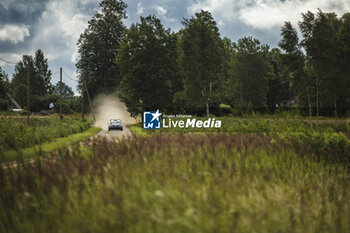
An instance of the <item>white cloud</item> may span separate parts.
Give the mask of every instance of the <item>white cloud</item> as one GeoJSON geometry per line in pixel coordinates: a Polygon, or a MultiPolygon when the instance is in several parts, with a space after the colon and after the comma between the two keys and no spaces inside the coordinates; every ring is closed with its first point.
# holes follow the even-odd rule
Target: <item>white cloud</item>
{"type": "Polygon", "coordinates": [[[5,25],[4,27],[0,29],[0,40],[3,41],[9,41],[15,44],[16,44],[19,42],[23,42],[25,37],[30,36],[28,26],[24,25],[5,25]]]}
{"type": "Polygon", "coordinates": [[[290,21],[295,24],[301,19],[301,13],[304,13],[308,11],[315,12],[319,9],[325,12],[335,12],[340,15],[350,10],[350,1],[337,0],[333,1],[323,0],[311,0],[307,1],[299,0],[293,1],[289,0],[289,1],[282,2],[278,0],[258,0],[256,5],[249,7],[244,8],[239,11],[239,16],[242,21],[251,26],[261,29],[268,29],[274,27],[278,27],[282,25],[284,21],[290,21]]]}
{"type": "Polygon", "coordinates": [[[19,62],[22,58],[22,56],[18,54],[14,53],[0,53],[0,57],[4,59],[8,62],[3,62],[5,61],[0,60],[0,65],[2,68],[5,67],[14,67],[15,65],[16,64],[11,64],[14,63],[15,63],[19,62]],[[11,63],[7,63],[10,62],[11,62],[11,63]]]}
{"type": "Polygon", "coordinates": [[[158,14],[163,15],[165,15],[167,12],[167,10],[160,6],[155,6],[155,10],[156,9],[158,14]]]}
{"type": "Polygon", "coordinates": [[[161,18],[167,22],[169,23],[173,23],[177,21],[175,18],[169,17],[167,15],[168,12],[164,7],[160,6],[156,5],[158,6],[154,6],[154,8],[157,12],[157,13],[160,17],[161,18]]]}
{"type": "Polygon", "coordinates": [[[202,10],[210,11],[212,14],[217,15],[225,19],[230,19],[234,17],[238,7],[243,4],[239,2],[241,1],[239,0],[204,0],[202,1],[198,1],[188,7],[188,11],[190,15],[194,15],[193,14],[202,10]]]}
{"type": "MultiPolygon", "coordinates": [[[[78,56],[76,43],[81,33],[85,30],[88,21],[98,9],[98,1],[94,0],[48,0],[43,8],[44,9],[36,19],[30,26],[30,32],[31,36],[30,41],[25,40],[25,36],[29,36],[29,26],[17,25],[21,30],[14,31],[13,35],[9,35],[8,30],[0,28],[0,42],[5,39],[17,43],[24,40],[26,45],[15,51],[6,53],[0,50],[0,57],[12,62],[18,62],[24,54],[34,55],[35,51],[40,48],[44,53],[46,58],[48,58],[49,66],[53,73],[57,72],[61,66],[70,77],[76,77],[74,62],[78,56]]],[[[0,61],[0,66],[5,69],[8,74],[12,74],[14,66],[0,61]]],[[[64,82],[71,86],[76,92],[76,82],[72,81],[68,78],[64,78],[64,82]]],[[[56,83],[59,79],[59,73],[55,73],[52,77],[52,83],[56,83]]]]}
{"type": "Polygon", "coordinates": [[[327,0],[288,0],[284,1],[276,0],[254,0],[250,1],[238,0],[204,0],[193,4],[187,9],[192,14],[202,9],[210,11],[217,20],[221,20],[225,24],[231,21],[241,22],[254,28],[259,29],[270,29],[280,27],[284,21],[290,21],[295,24],[301,19],[301,14],[310,11],[315,12],[319,9],[325,12],[336,12],[339,16],[350,10],[350,1],[344,0],[335,0],[331,1],[327,0]]]}
{"type": "MultiPolygon", "coordinates": [[[[83,4],[89,4],[94,0],[86,0],[82,2],[67,0],[51,0],[47,3],[46,7],[41,16],[36,24],[37,31],[33,39],[30,44],[30,51],[26,54],[33,54],[38,48],[42,49],[49,62],[50,69],[54,72],[58,71],[61,66],[70,77],[76,77],[75,68],[74,64],[78,56],[78,49],[76,44],[79,38],[80,34],[84,32],[88,22],[92,16],[91,12],[85,11],[83,4]]],[[[64,77],[64,82],[72,87],[75,92],[76,90],[76,83],[64,77]]],[[[60,76],[57,74],[52,76],[52,83],[56,83],[60,76]]]]}
{"type": "MultiPolygon", "coordinates": [[[[86,27],[88,20],[92,17],[86,12],[81,12],[78,6],[78,1],[63,0],[61,1],[53,0],[48,2],[45,10],[42,14],[37,26],[41,31],[36,34],[31,45],[33,49],[42,48],[46,56],[51,60],[62,56],[69,57],[71,62],[75,62],[77,55],[77,48],[76,43],[80,35],[86,27]],[[57,46],[58,43],[65,46],[65,50],[62,46],[57,46]]],[[[89,0],[82,3],[88,4],[89,0]]]]}
{"type": "Polygon", "coordinates": [[[143,14],[144,10],[144,9],[141,2],[140,1],[137,5],[137,14],[139,14],[139,15],[143,14]]]}

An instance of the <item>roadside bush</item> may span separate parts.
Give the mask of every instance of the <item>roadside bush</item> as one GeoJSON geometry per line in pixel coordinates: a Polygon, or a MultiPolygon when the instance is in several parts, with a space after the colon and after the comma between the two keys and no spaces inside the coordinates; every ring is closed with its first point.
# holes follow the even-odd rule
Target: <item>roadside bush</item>
{"type": "Polygon", "coordinates": [[[49,105],[50,103],[54,103],[54,105],[57,101],[59,104],[59,96],[55,94],[52,94],[50,95],[39,96],[37,95],[31,97],[31,111],[34,112],[39,112],[42,110],[49,110],[49,105]]]}
{"type": "Polygon", "coordinates": [[[9,107],[9,104],[7,100],[5,99],[1,99],[0,97],[0,111],[7,111],[9,107]]]}
{"type": "Polygon", "coordinates": [[[294,147],[300,151],[308,151],[312,153],[320,158],[325,158],[329,161],[338,162],[350,162],[350,142],[347,138],[343,133],[329,132],[292,132],[288,133],[279,133],[274,136],[279,139],[292,144],[294,147]]]}
{"type": "MultiPolygon", "coordinates": [[[[350,142],[346,135],[349,131],[349,126],[343,123],[320,123],[318,127],[310,128],[308,121],[302,120],[284,120],[276,119],[250,118],[216,117],[216,119],[222,121],[222,128],[163,128],[159,130],[139,130],[137,133],[145,135],[149,134],[168,133],[173,133],[177,134],[186,133],[218,133],[222,132],[230,134],[252,134],[266,136],[270,136],[276,139],[279,139],[291,144],[300,151],[304,151],[307,150],[323,158],[328,157],[326,158],[335,161],[350,161],[350,142]]],[[[181,118],[172,118],[172,120],[181,120],[181,118]]],[[[208,118],[196,118],[199,119],[205,120],[208,118]]],[[[142,124],[138,126],[142,129],[142,124]]]]}
{"type": "Polygon", "coordinates": [[[89,122],[82,122],[79,118],[66,116],[61,120],[58,116],[42,117],[32,117],[30,120],[30,125],[27,125],[25,117],[8,117],[0,116],[0,154],[5,151],[10,150],[17,150],[45,142],[50,141],[55,138],[59,137],[63,137],[80,132],[88,129],[90,124],[89,122]]]}

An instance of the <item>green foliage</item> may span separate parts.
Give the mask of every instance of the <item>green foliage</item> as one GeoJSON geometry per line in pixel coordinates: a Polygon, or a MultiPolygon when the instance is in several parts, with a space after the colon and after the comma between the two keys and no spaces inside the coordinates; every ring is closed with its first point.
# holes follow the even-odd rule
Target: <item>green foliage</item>
{"type": "Polygon", "coordinates": [[[207,116],[209,116],[209,108],[211,103],[219,102],[215,98],[220,92],[219,87],[222,80],[222,73],[224,54],[224,45],[220,37],[219,31],[213,18],[210,12],[202,11],[194,15],[196,16],[183,21],[184,28],[180,32],[180,48],[181,50],[179,58],[180,67],[183,74],[184,81],[183,82],[185,101],[190,109],[191,108],[200,109],[206,107],[207,116]]]}
{"type": "Polygon", "coordinates": [[[0,231],[5,232],[132,232],[264,232],[349,232],[350,201],[348,164],[337,163],[331,164],[319,161],[308,153],[301,156],[286,144],[273,142],[269,137],[241,135],[206,134],[204,135],[158,135],[142,138],[132,138],[118,142],[96,139],[89,145],[59,152],[55,160],[36,161],[36,165],[20,165],[4,169],[0,168],[0,219],[0,231]]]}
{"type": "Polygon", "coordinates": [[[338,41],[338,45],[337,49],[341,51],[341,59],[338,60],[339,69],[341,70],[341,73],[339,73],[339,77],[337,81],[341,82],[342,87],[341,88],[342,92],[338,91],[339,101],[338,105],[343,104],[347,109],[349,112],[350,100],[350,65],[349,67],[350,61],[350,13],[347,13],[342,16],[341,21],[341,25],[339,29],[338,36],[339,34],[338,41]]]}
{"type": "Polygon", "coordinates": [[[48,68],[47,59],[45,59],[43,53],[39,49],[35,55],[34,60],[33,57],[28,55],[24,55],[21,61],[16,65],[13,79],[11,81],[11,92],[14,98],[23,109],[26,105],[27,89],[27,76],[29,73],[30,88],[30,92],[31,96],[42,96],[49,93],[52,89],[50,81],[51,77],[51,72],[48,68]]]}
{"type": "MultiPolygon", "coordinates": [[[[302,151],[307,150],[312,153],[323,158],[328,158],[333,161],[337,160],[342,161],[350,161],[350,140],[345,136],[350,130],[344,121],[337,124],[333,121],[328,120],[320,121],[318,128],[311,129],[307,120],[299,119],[289,119],[285,120],[279,119],[265,119],[260,116],[247,118],[217,117],[214,119],[222,121],[222,128],[164,128],[152,130],[148,129],[142,129],[142,125],[134,126],[131,129],[137,134],[142,136],[163,133],[173,133],[177,134],[190,133],[217,133],[240,134],[250,134],[266,136],[267,135],[275,139],[282,141],[298,148],[302,151]]],[[[184,120],[180,118],[172,118],[172,120],[184,120]]],[[[195,118],[198,119],[205,120],[208,118],[195,118]]]]}
{"type": "Polygon", "coordinates": [[[349,60],[347,42],[347,35],[348,30],[347,21],[347,14],[340,18],[334,13],[325,13],[320,10],[315,14],[309,11],[306,13],[302,14],[302,19],[299,23],[299,27],[303,38],[300,43],[296,31],[293,27],[290,22],[286,22],[281,30],[282,39],[279,45],[285,52],[282,56],[283,63],[289,68],[292,86],[297,95],[300,109],[307,105],[309,109],[310,118],[314,113],[314,108],[316,108],[316,114],[328,115],[332,115],[336,117],[339,110],[345,115],[349,107],[349,99],[348,90],[350,90],[349,73],[349,69],[347,65],[349,60]]]}
{"type": "Polygon", "coordinates": [[[50,103],[54,103],[56,112],[57,112],[59,104],[59,95],[55,94],[46,94],[48,95],[38,96],[36,95],[31,97],[31,112],[39,112],[42,110],[49,110],[49,105],[50,103]]]}
{"type": "Polygon", "coordinates": [[[8,110],[9,106],[9,104],[8,100],[0,98],[0,109],[1,111],[5,111],[8,110]]]}
{"type": "MultiPolygon", "coordinates": [[[[70,87],[63,82],[62,83],[62,97],[65,99],[69,100],[73,99],[74,95],[74,93],[71,87],[70,87]]],[[[53,87],[53,91],[56,95],[60,95],[60,82],[57,82],[55,86],[53,87]]]]}
{"type": "Polygon", "coordinates": [[[5,71],[2,70],[0,66],[0,98],[6,98],[6,97],[5,93],[9,91],[9,83],[8,76],[5,72],[5,71]]]}
{"type": "Polygon", "coordinates": [[[78,117],[72,117],[66,116],[62,121],[58,116],[42,117],[31,117],[29,126],[26,122],[26,117],[10,117],[0,116],[0,154],[5,151],[12,150],[17,150],[45,142],[50,141],[58,137],[64,137],[76,133],[81,132],[89,128],[89,122],[81,122],[81,119],[78,117]]]}
{"type": "Polygon", "coordinates": [[[127,17],[125,10],[127,6],[123,1],[111,0],[103,0],[100,4],[100,9],[92,18],[88,23],[88,26],[81,35],[77,43],[78,47],[78,52],[80,56],[76,66],[80,75],[80,89],[81,87],[82,79],[85,79],[91,98],[94,98],[99,92],[113,92],[119,85],[122,78],[120,74],[119,66],[114,61],[120,47],[120,43],[125,29],[123,22],[127,17]]]}
{"type": "Polygon", "coordinates": [[[293,96],[294,98],[294,93],[292,89],[288,70],[287,66],[283,63],[281,51],[275,47],[274,49],[270,50],[267,56],[268,62],[271,66],[272,70],[272,75],[269,76],[268,83],[268,89],[266,99],[267,105],[270,113],[274,113],[278,111],[282,111],[287,109],[291,109],[291,103],[293,96]]]}
{"type": "Polygon", "coordinates": [[[177,71],[177,67],[176,63],[177,53],[176,47],[177,39],[176,35],[170,32],[170,29],[165,30],[159,19],[154,16],[149,16],[145,18],[141,17],[141,22],[132,25],[126,32],[119,51],[116,61],[120,68],[123,79],[121,83],[121,90],[120,97],[125,103],[130,113],[134,116],[146,110],[162,108],[171,110],[173,108],[172,103],[172,99],[181,84],[177,71]]]}
{"type": "Polygon", "coordinates": [[[84,142],[89,138],[95,135],[102,129],[97,127],[92,127],[84,131],[63,137],[59,137],[52,139],[52,141],[42,143],[38,145],[30,146],[32,147],[27,147],[19,151],[13,150],[5,151],[0,158],[2,162],[19,162],[26,159],[35,159],[41,156],[47,156],[47,154],[59,150],[63,150],[76,144],[80,142],[84,142]]]}
{"type": "Polygon", "coordinates": [[[287,54],[296,54],[300,53],[299,46],[300,48],[298,35],[296,30],[292,25],[290,22],[285,22],[283,27],[281,29],[281,34],[282,38],[280,42],[279,43],[279,47],[284,50],[287,54]]]}
{"type": "Polygon", "coordinates": [[[322,132],[324,133],[305,131],[307,132],[300,132],[278,133],[277,136],[278,138],[288,142],[302,150],[308,150],[313,152],[317,156],[325,158],[329,161],[345,162],[348,163],[350,162],[350,141],[343,133],[327,132],[322,132]]]}
{"type": "Polygon", "coordinates": [[[8,110],[9,107],[9,103],[7,99],[6,92],[9,92],[9,86],[10,86],[7,74],[0,68],[0,111],[4,111],[8,110]]]}
{"type": "Polygon", "coordinates": [[[52,73],[51,70],[49,70],[48,66],[48,62],[43,53],[41,49],[38,49],[35,53],[34,64],[36,71],[40,79],[44,81],[45,89],[46,93],[52,93],[53,89],[53,87],[51,83],[51,77],[52,73]]]}
{"type": "Polygon", "coordinates": [[[259,40],[249,37],[245,37],[238,40],[238,45],[234,44],[234,51],[232,55],[232,63],[231,76],[228,85],[230,94],[229,98],[231,101],[231,105],[243,112],[245,111],[262,110],[266,109],[266,100],[268,89],[268,80],[273,78],[272,68],[267,59],[269,48],[267,45],[261,44],[259,40]]]}

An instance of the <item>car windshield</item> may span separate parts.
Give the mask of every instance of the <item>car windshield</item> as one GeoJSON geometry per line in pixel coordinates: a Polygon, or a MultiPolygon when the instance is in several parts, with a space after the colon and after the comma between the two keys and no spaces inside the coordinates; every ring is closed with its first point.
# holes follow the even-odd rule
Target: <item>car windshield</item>
{"type": "Polygon", "coordinates": [[[110,120],[111,123],[121,123],[121,120],[110,120]]]}

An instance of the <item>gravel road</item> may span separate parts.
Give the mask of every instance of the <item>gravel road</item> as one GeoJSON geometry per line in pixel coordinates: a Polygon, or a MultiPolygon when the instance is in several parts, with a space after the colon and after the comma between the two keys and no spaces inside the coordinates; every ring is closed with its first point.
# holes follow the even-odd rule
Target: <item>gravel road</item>
{"type": "Polygon", "coordinates": [[[104,129],[97,134],[96,136],[98,137],[100,136],[105,137],[109,140],[113,140],[117,139],[126,138],[132,135],[131,131],[127,128],[129,127],[124,126],[124,130],[122,131],[118,130],[114,130],[108,131],[108,128],[104,129]]]}

